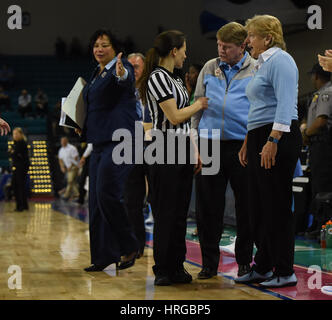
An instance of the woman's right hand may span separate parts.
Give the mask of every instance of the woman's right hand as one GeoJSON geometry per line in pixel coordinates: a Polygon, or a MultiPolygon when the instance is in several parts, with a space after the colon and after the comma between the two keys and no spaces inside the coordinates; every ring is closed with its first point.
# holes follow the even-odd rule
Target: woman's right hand
{"type": "Polygon", "coordinates": [[[245,140],[238,154],[239,160],[242,166],[245,167],[246,167],[248,163],[247,156],[247,144],[245,140]]]}
{"type": "Polygon", "coordinates": [[[198,98],[196,102],[200,105],[200,109],[203,110],[207,109],[208,107],[208,102],[209,98],[205,97],[201,97],[199,98],[198,98]]]}

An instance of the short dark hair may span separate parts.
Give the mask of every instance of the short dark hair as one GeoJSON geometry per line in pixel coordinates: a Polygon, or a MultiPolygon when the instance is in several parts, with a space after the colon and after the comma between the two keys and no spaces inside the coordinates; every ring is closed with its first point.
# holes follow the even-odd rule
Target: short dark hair
{"type": "Polygon", "coordinates": [[[308,73],[311,74],[315,74],[321,79],[327,82],[330,81],[331,77],[331,73],[327,71],[323,70],[319,63],[315,63],[312,68],[312,70],[308,73]]]}
{"type": "Polygon", "coordinates": [[[122,43],[116,34],[112,31],[108,29],[99,29],[95,31],[90,40],[90,50],[92,50],[94,45],[98,38],[99,38],[105,35],[106,36],[108,37],[112,46],[114,50],[116,55],[121,52],[123,52],[123,47],[122,43]]]}

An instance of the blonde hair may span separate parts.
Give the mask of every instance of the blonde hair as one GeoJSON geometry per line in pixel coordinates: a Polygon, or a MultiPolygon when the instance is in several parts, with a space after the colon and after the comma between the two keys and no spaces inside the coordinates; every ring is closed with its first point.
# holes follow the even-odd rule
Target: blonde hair
{"type": "Polygon", "coordinates": [[[283,36],[282,24],[276,17],[269,15],[256,15],[252,18],[247,20],[245,26],[246,30],[253,29],[259,36],[264,37],[271,35],[272,39],[268,45],[268,49],[275,46],[280,48],[286,51],[286,45],[283,36]]]}
{"type": "Polygon", "coordinates": [[[227,43],[232,43],[241,46],[244,42],[247,37],[247,32],[244,26],[236,22],[230,22],[222,27],[218,30],[216,35],[217,39],[227,43]]]}
{"type": "Polygon", "coordinates": [[[27,142],[27,139],[24,133],[22,128],[20,127],[16,127],[12,130],[15,131],[15,130],[18,131],[20,133],[24,141],[27,142]]]}

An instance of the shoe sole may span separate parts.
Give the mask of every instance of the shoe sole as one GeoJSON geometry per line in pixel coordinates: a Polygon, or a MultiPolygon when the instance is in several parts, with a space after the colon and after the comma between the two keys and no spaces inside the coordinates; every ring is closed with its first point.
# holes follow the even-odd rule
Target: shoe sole
{"type": "Polygon", "coordinates": [[[197,279],[201,280],[205,280],[210,279],[217,276],[217,274],[216,274],[214,275],[213,275],[209,277],[199,277],[198,275],[197,279]]]}
{"type": "Polygon", "coordinates": [[[154,283],[155,286],[169,286],[173,283],[162,283],[160,284],[154,283]]]}
{"type": "Polygon", "coordinates": [[[276,286],[267,286],[260,284],[259,283],[260,287],[267,288],[279,288],[292,286],[296,286],[297,284],[297,282],[290,282],[292,283],[288,283],[280,286],[274,285],[276,286]]]}
{"type": "Polygon", "coordinates": [[[189,282],[189,280],[187,281],[176,281],[172,280],[172,283],[177,284],[184,284],[191,283],[192,282],[192,278],[189,282]]]}
{"type": "Polygon", "coordinates": [[[256,280],[244,281],[240,281],[234,280],[235,283],[240,284],[255,284],[255,283],[259,284],[267,280],[268,279],[254,279],[256,280]]]}

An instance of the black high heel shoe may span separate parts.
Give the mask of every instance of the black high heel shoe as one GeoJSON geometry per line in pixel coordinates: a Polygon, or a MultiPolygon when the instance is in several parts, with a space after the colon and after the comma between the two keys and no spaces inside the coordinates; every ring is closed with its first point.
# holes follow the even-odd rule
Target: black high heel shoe
{"type": "MultiPolygon", "coordinates": [[[[109,263],[111,264],[103,265],[97,265],[93,264],[90,266],[86,268],[84,268],[84,271],[89,272],[97,272],[102,271],[108,266],[113,263],[109,263]]],[[[118,262],[114,263],[116,264],[116,269],[120,268],[119,267],[119,263],[118,262]]]]}
{"type": "Polygon", "coordinates": [[[127,261],[122,261],[118,267],[119,271],[120,270],[126,269],[133,266],[134,265],[137,258],[139,254],[139,252],[135,252],[134,257],[131,259],[127,261]]]}

